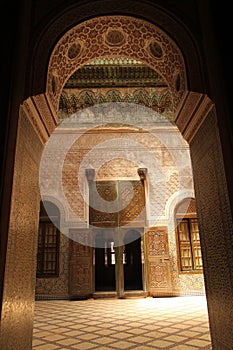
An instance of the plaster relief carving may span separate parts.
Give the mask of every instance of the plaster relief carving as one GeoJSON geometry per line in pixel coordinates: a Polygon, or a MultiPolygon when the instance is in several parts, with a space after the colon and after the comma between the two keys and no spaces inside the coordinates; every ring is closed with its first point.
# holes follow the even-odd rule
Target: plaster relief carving
{"type": "Polygon", "coordinates": [[[147,64],[161,75],[167,83],[171,91],[174,111],[176,109],[186,89],[186,80],[184,60],[179,49],[173,41],[159,28],[143,20],[131,17],[123,16],[106,16],[94,18],[84,22],[69,30],[58,42],[51,56],[48,70],[47,91],[50,96],[56,111],[58,110],[60,95],[65,82],[79,67],[98,58],[111,57],[129,57],[147,64]],[[174,70],[179,70],[179,84],[172,85],[174,70]],[[55,69],[58,73],[59,78],[56,82],[52,73],[55,69]],[[81,51],[80,41],[84,43],[81,51]],[[163,58],[163,64],[159,61],[163,58]],[[153,36],[154,41],[150,41],[153,36]]]}

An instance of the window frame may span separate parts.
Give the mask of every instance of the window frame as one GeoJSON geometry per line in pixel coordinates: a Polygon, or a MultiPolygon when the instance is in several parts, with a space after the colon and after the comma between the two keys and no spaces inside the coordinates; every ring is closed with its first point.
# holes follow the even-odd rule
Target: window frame
{"type": "MultiPolygon", "coordinates": [[[[198,219],[196,214],[189,214],[187,215],[181,216],[177,215],[175,218],[176,228],[176,239],[177,257],[179,273],[182,274],[203,274],[203,259],[202,262],[202,268],[200,269],[195,269],[195,257],[193,251],[194,245],[192,241],[192,233],[190,229],[190,223],[192,219],[196,219],[198,224],[198,219]],[[179,236],[179,231],[178,224],[179,220],[180,222],[184,221],[188,221],[188,228],[189,244],[191,255],[192,269],[188,270],[183,269],[182,264],[181,246],[179,236]]],[[[201,253],[202,253],[200,239],[199,241],[199,245],[201,253]]],[[[201,254],[201,258],[202,260],[202,256],[201,254]]]]}
{"type": "Polygon", "coordinates": [[[40,217],[39,223],[38,234],[38,239],[37,258],[37,262],[36,277],[39,278],[54,278],[59,277],[59,264],[60,242],[60,232],[58,228],[59,226],[59,222],[57,217],[51,218],[51,219],[47,216],[42,216],[44,217],[40,217]],[[46,260],[45,257],[48,252],[46,251],[48,247],[48,245],[46,248],[46,230],[42,228],[42,235],[41,239],[42,241],[41,246],[39,241],[40,237],[40,228],[46,225],[46,224],[53,225],[56,231],[56,240],[54,248],[55,256],[55,268],[53,272],[49,273],[46,270],[44,264],[46,260]],[[38,256],[41,255],[41,257],[38,256]]]}

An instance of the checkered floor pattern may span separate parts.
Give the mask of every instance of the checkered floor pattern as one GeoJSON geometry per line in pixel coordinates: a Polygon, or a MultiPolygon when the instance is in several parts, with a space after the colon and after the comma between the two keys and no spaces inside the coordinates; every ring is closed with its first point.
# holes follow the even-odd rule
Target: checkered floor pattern
{"type": "Polygon", "coordinates": [[[160,349],[184,350],[212,349],[210,339],[206,301],[205,296],[157,298],[102,299],[91,299],[79,301],[66,301],[62,300],[50,301],[36,301],[35,310],[33,341],[33,350],[75,350],[99,349],[103,350],[112,349],[118,350],[135,349],[141,350],[160,349]]]}

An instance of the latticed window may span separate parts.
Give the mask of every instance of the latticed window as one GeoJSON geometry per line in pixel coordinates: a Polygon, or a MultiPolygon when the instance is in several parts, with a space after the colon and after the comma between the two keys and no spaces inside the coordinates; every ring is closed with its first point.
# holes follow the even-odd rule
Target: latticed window
{"type": "MultiPolygon", "coordinates": [[[[180,211],[182,211],[180,207],[177,214],[178,218],[176,220],[177,226],[177,243],[179,263],[180,271],[187,272],[202,272],[203,267],[202,264],[202,256],[201,251],[199,231],[198,224],[198,220],[196,216],[196,211],[194,206],[195,202],[194,203],[192,199],[185,215],[180,211]],[[179,218],[179,216],[184,216],[182,217],[179,218]]],[[[183,204],[184,209],[184,203],[183,204]]]]}
{"type": "Polygon", "coordinates": [[[60,233],[58,228],[59,226],[59,211],[54,205],[50,204],[49,207],[49,214],[52,216],[48,216],[48,215],[43,205],[41,203],[40,217],[39,226],[38,241],[37,264],[37,277],[54,277],[58,276],[59,272],[59,243],[60,233]]]}

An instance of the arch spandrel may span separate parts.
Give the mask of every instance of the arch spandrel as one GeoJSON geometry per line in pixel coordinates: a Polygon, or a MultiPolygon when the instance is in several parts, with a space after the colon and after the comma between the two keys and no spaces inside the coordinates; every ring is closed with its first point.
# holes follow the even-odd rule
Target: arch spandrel
{"type": "Polygon", "coordinates": [[[101,16],[86,21],[70,29],[58,42],[54,49],[50,59],[47,78],[47,93],[55,109],[58,110],[59,99],[63,86],[72,73],[83,65],[88,63],[98,58],[111,57],[126,57],[138,60],[148,65],[160,74],[167,83],[171,92],[174,111],[175,111],[187,89],[186,71],[183,57],[179,49],[169,36],[159,28],[147,21],[129,16],[101,16]]]}

